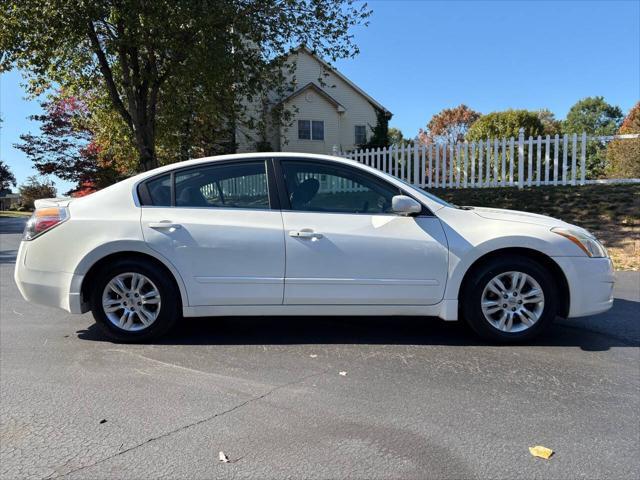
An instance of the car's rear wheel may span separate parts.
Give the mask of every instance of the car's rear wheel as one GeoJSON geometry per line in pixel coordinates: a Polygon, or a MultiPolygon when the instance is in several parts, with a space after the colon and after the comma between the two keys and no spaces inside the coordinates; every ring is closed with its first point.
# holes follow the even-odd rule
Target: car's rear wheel
{"type": "Polygon", "coordinates": [[[97,323],[108,337],[119,342],[140,342],[155,339],[166,333],[175,323],[179,315],[179,301],[175,287],[165,271],[153,264],[134,259],[130,260],[119,260],[107,266],[96,276],[91,299],[92,313],[97,323]]]}
{"type": "Polygon", "coordinates": [[[506,256],[492,259],[471,272],[462,292],[461,309],[464,318],[474,331],[484,338],[499,342],[516,342],[529,340],[540,334],[553,320],[557,314],[558,296],[557,283],[551,274],[543,265],[527,257],[513,256],[506,256]]]}

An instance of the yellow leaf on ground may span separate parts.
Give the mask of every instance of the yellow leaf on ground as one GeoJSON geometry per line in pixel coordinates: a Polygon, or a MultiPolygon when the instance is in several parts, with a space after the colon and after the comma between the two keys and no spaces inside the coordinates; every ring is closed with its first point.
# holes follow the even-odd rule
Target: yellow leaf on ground
{"type": "Polygon", "coordinates": [[[537,457],[545,459],[549,459],[552,455],[554,452],[550,449],[543,446],[536,446],[532,447],[528,447],[531,454],[535,457],[537,457]]]}

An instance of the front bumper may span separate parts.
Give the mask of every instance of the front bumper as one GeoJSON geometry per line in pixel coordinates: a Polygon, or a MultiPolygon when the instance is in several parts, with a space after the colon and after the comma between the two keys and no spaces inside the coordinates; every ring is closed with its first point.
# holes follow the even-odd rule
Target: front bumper
{"type": "Polygon", "coordinates": [[[570,294],[570,302],[569,317],[578,317],[597,314],[609,310],[613,304],[613,290],[615,279],[612,261],[608,258],[591,258],[586,257],[554,257],[553,260],[558,264],[565,274],[568,283],[570,294]]]}
{"type": "Polygon", "coordinates": [[[25,261],[28,250],[28,242],[22,242],[19,249],[14,270],[14,279],[20,292],[24,299],[30,302],[42,305],[60,308],[71,313],[83,313],[81,302],[80,287],[82,280],[82,276],[65,272],[52,272],[36,270],[28,268],[25,261]]]}

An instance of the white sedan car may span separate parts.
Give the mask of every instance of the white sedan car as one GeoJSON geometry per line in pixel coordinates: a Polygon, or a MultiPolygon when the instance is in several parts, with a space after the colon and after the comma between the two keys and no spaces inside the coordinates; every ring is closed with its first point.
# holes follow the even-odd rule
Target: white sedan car
{"type": "Polygon", "coordinates": [[[541,332],[556,317],[578,317],[603,312],[611,307],[614,279],[611,262],[604,247],[586,230],[546,216],[506,210],[454,206],[383,172],[349,160],[327,156],[283,153],[222,156],[182,162],[140,174],[84,198],[41,200],[27,225],[16,262],[15,279],[24,299],[79,314],[91,310],[96,321],[109,337],[117,341],[145,341],[165,334],[181,317],[251,315],[403,315],[439,317],[446,320],[464,319],[481,337],[507,342],[528,340],[541,332]]]}

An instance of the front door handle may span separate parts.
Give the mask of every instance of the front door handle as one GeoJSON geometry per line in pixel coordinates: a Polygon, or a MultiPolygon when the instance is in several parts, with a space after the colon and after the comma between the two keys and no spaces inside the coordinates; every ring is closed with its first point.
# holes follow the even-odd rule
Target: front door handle
{"type": "Polygon", "coordinates": [[[171,229],[176,230],[182,228],[182,225],[174,223],[170,221],[162,221],[160,222],[152,222],[148,224],[148,227],[154,229],[171,229]]]}
{"type": "Polygon", "coordinates": [[[319,239],[323,237],[323,234],[317,233],[310,229],[303,229],[301,230],[293,230],[289,231],[289,236],[297,238],[308,239],[319,239]]]}

